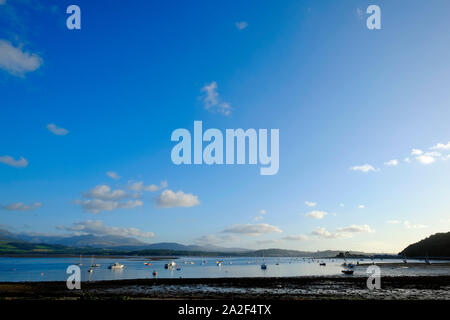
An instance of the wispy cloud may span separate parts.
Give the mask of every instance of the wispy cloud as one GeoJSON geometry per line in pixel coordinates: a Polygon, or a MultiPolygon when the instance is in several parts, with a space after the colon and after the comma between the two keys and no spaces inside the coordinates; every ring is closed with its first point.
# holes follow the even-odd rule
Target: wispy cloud
{"type": "Polygon", "coordinates": [[[305,205],[307,205],[309,207],[314,207],[318,204],[315,202],[305,201],[305,205]]]}
{"type": "Polygon", "coordinates": [[[428,226],[421,224],[412,224],[408,221],[404,221],[404,223],[403,224],[406,229],[420,229],[427,228],[428,226]]]}
{"type": "Polygon", "coordinates": [[[66,129],[61,127],[59,127],[52,123],[51,123],[47,125],[47,129],[54,134],[57,135],[63,136],[68,134],[70,132],[66,129]]]}
{"type": "Polygon", "coordinates": [[[122,200],[131,196],[128,194],[123,190],[119,189],[115,190],[111,190],[111,188],[107,185],[98,185],[92,189],[87,192],[84,192],[83,195],[86,198],[91,198],[103,200],[122,200]]]}
{"type": "Polygon", "coordinates": [[[105,226],[102,221],[96,221],[88,220],[83,222],[77,222],[70,226],[58,226],[57,228],[61,230],[72,231],[79,235],[83,235],[90,234],[98,236],[102,236],[109,235],[127,237],[152,238],[156,235],[152,232],[144,232],[136,228],[132,228],[114,227],[105,226]]]}
{"type": "Polygon", "coordinates": [[[206,110],[223,114],[227,116],[231,114],[231,105],[227,102],[223,102],[220,98],[218,92],[218,88],[217,83],[214,81],[206,85],[200,90],[203,94],[202,100],[206,110]]]}
{"type": "Polygon", "coordinates": [[[328,213],[324,211],[322,211],[314,210],[304,215],[307,217],[315,219],[323,219],[328,213]]]}
{"type": "Polygon", "coordinates": [[[394,159],[390,160],[384,163],[386,166],[397,166],[399,162],[398,161],[397,159],[394,159]]]}
{"type": "Polygon", "coordinates": [[[168,182],[164,180],[163,182],[162,180],[159,186],[154,184],[148,185],[146,186],[143,181],[133,182],[129,182],[129,186],[127,187],[131,190],[136,191],[146,191],[155,192],[159,190],[164,189],[168,187],[168,182]]]}
{"type": "Polygon", "coordinates": [[[438,143],[429,149],[436,150],[450,150],[450,140],[449,142],[445,144],[441,143],[438,143]]]}
{"type": "Polygon", "coordinates": [[[402,226],[406,229],[420,229],[427,228],[428,226],[421,224],[413,224],[408,221],[394,220],[387,220],[386,223],[394,225],[404,225],[402,226]]]}
{"type": "Polygon", "coordinates": [[[263,234],[272,233],[281,233],[282,231],[279,227],[264,223],[260,224],[240,224],[234,225],[222,231],[223,233],[240,234],[250,236],[259,236],[263,234]]]}
{"type": "Polygon", "coordinates": [[[319,227],[314,231],[311,234],[319,238],[328,239],[350,238],[351,237],[355,234],[360,233],[371,233],[376,232],[368,225],[351,225],[351,226],[339,228],[334,232],[331,232],[322,227],[319,227]]]}
{"type": "Polygon", "coordinates": [[[235,235],[223,234],[213,234],[209,235],[205,235],[194,239],[194,243],[198,244],[199,245],[212,245],[210,244],[217,245],[223,245],[229,242],[238,240],[238,237],[234,236],[235,235]]]}
{"type": "Polygon", "coordinates": [[[365,164],[363,165],[359,165],[350,167],[350,170],[354,171],[358,171],[362,172],[367,173],[371,171],[377,171],[379,170],[375,168],[371,165],[369,164],[365,164]]]}
{"type": "Polygon", "coordinates": [[[42,206],[42,203],[38,202],[28,205],[26,205],[21,202],[16,202],[18,203],[12,203],[2,206],[0,206],[1,209],[11,211],[29,211],[42,206]]]}
{"type": "Polygon", "coordinates": [[[139,200],[130,200],[122,202],[118,201],[110,200],[90,199],[88,200],[76,200],[75,203],[80,205],[84,211],[96,214],[102,211],[111,211],[117,209],[127,209],[142,206],[143,202],[139,200]]]}
{"type": "Polygon", "coordinates": [[[300,234],[298,235],[292,235],[284,237],[283,236],[283,240],[290,241],[303,241],[308,240],[308,236],[300,234]]]}
{"type": "Polygon", "coordinates": [[[157,206],[161,208],[185,207],[192,207],[200,204],[198,196],[191,194],[185,193],[182,191],[175,192],[169,189],[162,192],[157,199],[157,206]]]}
{"type": "Polygon", "coordinates": [[[30,53],[25,51],[20,47],[15,47],[9,42],[5,40],[0,39],[0,68],[6,71],[12,75],[17,76],[23,77],[27,72],[31,72],[37,70],[41,66],[43,62],[42,58],[38,55],[34,53],[30,53]]]}
{"type": "Polygon", "coordinates": [[[21,156],[19,159],[20,160],[16,160],[12,157],[7,155],[3,156],[0,156],[0,163],[3,163],[10,166],[18,168],[23,168],[28,166],[28,160],[21,156]]]}
{"type": "Polygon", "coordinates": [[[126,209],[131,208],[138,207],[143,205],[143,201],[135,199],[140,195],[128,193],[121,189],[112,190],[108,185],[99,185],[82,194],[84,198],[88,198],[88,200],[76,200],[75,203],[81,206],[85,212],[88,212],[96,214],[102,211],[111,211],[117,209],[126,209]]]}
{"type": "Polygon", "coordinates": [[[434,163],[437,160],[434,158],[440,156],[440,154],[435,152],[431,152],[429,153],[425,153],[418,156],[415,158],[421,163],[427,165],[434,163]]]}
{"type": "Polygon", "coordinates": [[[236,22],[235,25],[237,29],[242,30],[246,29],[248,27],[248,23],[244,21],[239,21],[241,22],[236,22]]]}
{"type": "Polygon", "coordinates": [[[107,174],[106,175],[112,179],[117,180],[121,178],[118,174],[118,173],[113,171],[109,171],[105,173],[107,174]]]}

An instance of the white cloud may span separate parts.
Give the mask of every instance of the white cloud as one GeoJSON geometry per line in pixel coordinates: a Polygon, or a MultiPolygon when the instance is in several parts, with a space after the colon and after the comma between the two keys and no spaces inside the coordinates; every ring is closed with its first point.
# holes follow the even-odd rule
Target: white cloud
{"type": "Polygon", "coordinates": [[[387,221],[386,222],[386,223],[391,224],[399,224],[402,222],[398,220],[389,220],[387,221]]]}
{"type": "Polygon", "coordinates": [[[116,236],[129,237],[152,238],[156,235],[152,232],[143,232],[136,228],[131,228],[113,227],[105,226],[102,221],[95,221],[90,220],[83,222],[76,222],[71,226],[67,227],[63,226],[59,226],[58,229],[77,232],[75,234],[91,234],[99,236],[112,235],[116,236]]]}
{"type": "Polygon", "coordinates": [[[0,40],[0,69],[5,70],[11,74],[17,76],[24,76],[26,72],[31,72],[36,70],[42,65],[43,61],[41,57],[36,54],[23,51],[21,47],[15,47],[9,42],[4,40],[0,40]]]}
{"type": "Polygon", "coordinates": [[[76,200],[75,203],[81,205],[84,211],[96,214],[102,211],[111,211],[117,209],[124,209],[142,206],[143,202],[139,200],[130,200],[123,202],[108,200],[92,199],[87,200],[76,200]]]}
{"type": "Polygon", "coordinates": [[[226,234],[218,235],[212,234],[214,235],[205,235],[198,238],[194,239],[194,242],[199,245],[212,245],[210,244],[219,245],[224,245],[224,242],[229,242],[234,241],[238,239],[236,236],[226,234]]]}
{"type": "Polygon", "coordinates": [[[375,169],[372,165],[368,164],[364,164],[364,165],[350,167],[350,170],[356,171],[360,171],[366,173],[372,171],[378,171],[378,169],[375,169]]]}
{"type": "Polygon", "coordinates": [[[439,143],[438,142],[435,146],[431,147],[431,149],[436,150],[450,150],[450,140],[447,144],[439,143]]]}
{"type": "Polygon", "coordinates": [[[415,156],[423,154],[423,151],[419,149],[412,149],[411,154],[411,155],[415,155],[415,156]]]}
{"type": "Polygon", "coordinates": [[[274,245],[281,242],[281,240],[279,239],[269,239],[265,240],[258,240],[254,242],[259,246],[263,245],[266,246],[270,245],[274,245]]]}
{"type": "Polygon", "coordinates": [[[405,157],[403,161],[407,163],[411,163],[411,161],[409,157],[406,157],[406,159],[405,157]]]}
{"type": "Polygon", "coordinates": [[[240,30],[244,30],[246,27],[247,29],[248,23],[244,21],[239,21],[241,22],[236,22],[235,24],[236,28],[240,30]]]}
{"type": "Polygon", "coordinates": [[[157,200],[157,205],[162,208],[183,207],[191,207],[201,204],[197,196],[192,194],[188,194],[181,191],[174,192],[168,189],[163,191],[159,196],[157,200]]]}
{"type": "Polygon", "coordinates": [[[90,198],[104,200],[122,200],[130,196],[125,192],[126,191],[120,189],[114,190],[112,191],[110,187],[107,185],[99,185],[92,189],[88,192],[83,193],[83,197],[90,198]]]}
{"type": "Polygon", "coordinates": [[[351,226],[339,228],[334,232],[330,232],[326,230],[326,229],[322,227],[319,227],[314,231],[311,234],[320,238],[328,239],[332,239],[349,238],[358,233],[371,233],[376,232],[370,226],[366,225],[351,225],[351,226]]]}
{"type": "Polygon", "coordinates": [[[421,163],[426,165],[431,164],[435,162],[435,158],[431,155],[427,154],[422,154],[424,155],[417,156],[416,159],[421,163]]]}
{"type": "Polygon", "coordinates": [[[38,202],[28,205],[26,205],[20,202],[16,202],[18,203],[13,203],[6,205],[0,207],[2,209],[12,211],[28,211],[42,206],[42,203],[38,202]]]}
{"type": "Polygon", "coordinates": [[[57,135],[63,136],[68,134],[70,132],[66,129],[61,127],[58,127],[54,124],[52,123],[47,125],[47,129],[54,134],[57,135]]]}
{"type": "Polygon", "coordinates": [[[16,160],[10,156],[6,155],[4,156],[0,156],[0,163],[3,163],[13,167],[19,168],[23,168],[28,166],[28,160],[21,156],[19,159],[20,160],[16,160]]]}
{"type": "Polygon", "coordinates": [[[289,241],[301,241],[308,240],[308,237],[305,235],[300,234],[298,235],[292,235],[284,237],[283,239],[289,241]]]}
{"type": "Polygon", "coordinates": [[[318,204],[315,202],[305,201],[305,205],[306,205],[310,207],[314,207],[318,204]]]}
{"type": "Polygon", "coordinates": [[[360,204],[359,206],[358,204],[358,209],[364,209],[365,207],[365,205],[360,204]]]}
{"type": "Polygon", "coordinates": [[[209,84],[206,84],[201,90],[204,94],[203,98],[203,102],[205,109],[210,111],[215,112],[221,113],[227,116],[231,114],[231,105],[226,102],[222,102],[217,91],[217,83],[214,81],[209,84]]]}
{"type": "Polygon", "coordinates": [[[146,186],[143,181],[137,181],[139,182],[134,182],[130,183],[129,187],[127,187],[131,190],[139,192],[140,191],[147,191],[154,192],[168,187],[168,185],[167,181],[161,181],[160,185],[158,186],[154,184],[153,184],[146,186]]]}
{"type": "Polygon", "coordinates": [[[408,221],[404,221],[404,227],[407,229],[420,229],[427,228],[427,226],[426,225],[418,224],[412,224],[408,221]]]}
{"type": "Polygon", "coordinates": [[[307,217],[317,219],[321,219],[325,217],[328,213],[324,211],[319,211],[315,210],[306,214],[307,217]]]}
{"type": "Polygon", "coordinates": [[[336,229],[336,232],[339,233],[371,233],[376,232],[368,225],[352,225],[350,226],[336,229]]]}
{"type": "Polygon", "coordinates": [[[254,221],[259,221],[264,219],[264,217],[262,216],[258,216],[254,218],[254,221]]]}
{"type": "Polygon", "coordinates": [[[117,180],[121,178],[117,173],[117,172],[112,171],[108,171],[107,173],[106,171],[106,175],[112,179],[117,180]]]}
{"type": "Polygon", "coordinates": [[[264,209],[261,209],[259,212],[259,214],[264,215],[268,212],[264,209]]]}
{"type": "Polygon", "coordinates": [[[237,234],[241,234],[251,236],[259,236],[263,234],[272,233],[281,233],[282,231],[279,227],[271,225],[264,223],[260,224],[242,224],[234,225],[222,231],[222,232],[226,233],[237,234]]]}
{"type": "Polygon", "coordinates": [[[386,166],[397,166],[398,164],[398,160],[396,159],[392,159],[394,160],[390,160],[384,163],[386,166]]]}
{"type": "Polygon", "coordinates": [[[328,231],[324,228],[323,227],[319,227],[314,231],[313,230],[312,235],[322,238],[336,238],[336,235],[328,231]]]}

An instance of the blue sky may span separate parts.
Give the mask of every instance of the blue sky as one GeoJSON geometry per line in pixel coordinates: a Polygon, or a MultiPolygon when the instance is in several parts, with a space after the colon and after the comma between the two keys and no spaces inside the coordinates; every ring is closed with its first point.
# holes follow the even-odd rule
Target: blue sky
{"type": "Polygon", "coordinates": [[[49,234],[115,234],[135,236],[147,242],[169,241],[253,248],[277,247],[304,250],[337,249],[394,252],[432,233],[450,231],[449,179],[450,175],[450,90],[449,2],[443,1],[285,1],[133,1],[75,1],[2,0],[0,10],[0,225],[10,231],[49,234]],[[171,160],[171,133],[178,128],[193,130],[193,121],[201,120],[205,129],[272,128],[280,129],[280,171],[274,176],[261,176],[256,165],[175,166],[171,160]],[[371,4],[380,5],[382,30],[368,30],[365,9],[371,4]],[[76,3],[81,9],[81,30],[66,29],[66,7],[76,3]],[[204,87],[215,83],[217,102],[212,108],[206,108],[204,87]],[[228,113],[220,109],[226,103],[228,113]]]}

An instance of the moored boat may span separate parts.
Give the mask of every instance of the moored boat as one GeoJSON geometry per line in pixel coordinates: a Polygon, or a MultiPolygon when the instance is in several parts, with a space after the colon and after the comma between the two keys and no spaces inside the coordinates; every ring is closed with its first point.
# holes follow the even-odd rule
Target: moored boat
{"type": "Polygon", "coordinates": [[[119,270],[124,268],[124,265],[117,262],[115,263],[110,265],[108,268],[112,270],[119,270]]]}

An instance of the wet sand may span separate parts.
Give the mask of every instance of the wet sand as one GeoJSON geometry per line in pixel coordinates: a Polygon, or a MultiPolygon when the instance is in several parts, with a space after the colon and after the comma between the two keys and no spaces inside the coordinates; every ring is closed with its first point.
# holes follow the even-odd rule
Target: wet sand
{"type": "Polygon", "coordinates": [[[67,290],[65,282],[38,282],[0,283],[0,298],[10,300],[20,299],[47,300],[99,299],[103,300],[114,299],[191,299],[195,300],[214,299],[252,299],[301,300],[334,299],[365,300],[369,299],[412,300],[422,300],[437,299],[450,300],[450,276],[382,277],[380,290],[368,290],[366,284],[367,279],[363,277],[342,276],[330,277],[260,278],[227,278],[205,279],[147,279],[82,282],[80,290],[67,290]]]}

